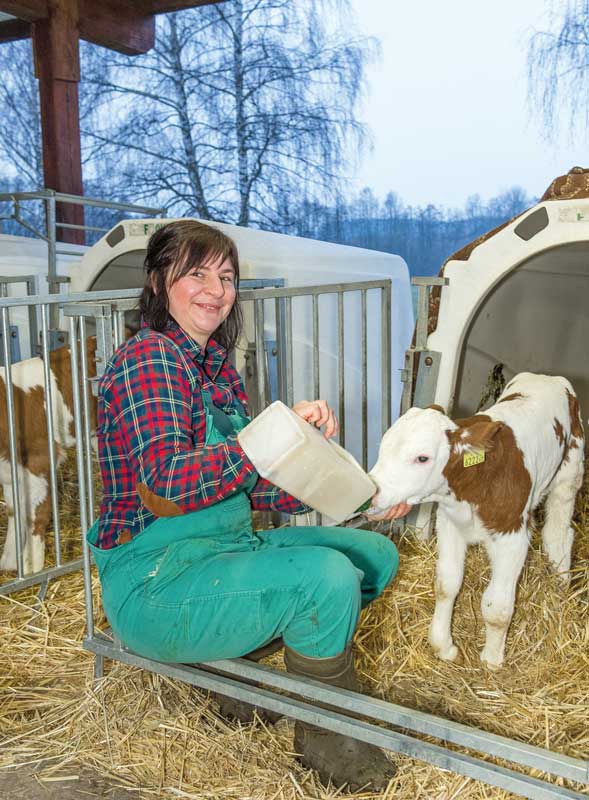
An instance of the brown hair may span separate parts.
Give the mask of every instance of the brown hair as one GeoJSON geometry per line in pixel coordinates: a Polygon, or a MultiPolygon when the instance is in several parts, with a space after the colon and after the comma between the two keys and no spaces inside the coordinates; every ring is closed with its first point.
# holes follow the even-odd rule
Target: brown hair
{"type": "MultiPolygon", "coordinates": [[[[230,260],[235,272],[235,287],[239,289],[239,260],[236,246],[233,240],[217,228],[192,220],[179,220],[165,225],[154,233],[149,240],[144,265],[146,280],[139,302],[139,308],[143,321],[154,330],[163,331],[169,319],[169,301],[166,283],[170,279],[173,283],[210,259],[230,260]]],[[[215,341],[229,351],[234,348],[241,334],[242,326],[242,314],[237,293],[235,302],[228,316],[213,334],[215,341]]]]}

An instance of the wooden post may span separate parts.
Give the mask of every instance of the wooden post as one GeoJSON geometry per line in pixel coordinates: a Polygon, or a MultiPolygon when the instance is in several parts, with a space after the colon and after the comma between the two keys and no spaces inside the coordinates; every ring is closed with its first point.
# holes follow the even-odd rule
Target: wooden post
{"type": "MultiPolygon", "coordinates": [[[[78,0],[54,0],[49,5],[49,16],[33,22],[33,44],[35,60],[35,70],[39,83],[45,187],[60,192],[83,195],[78,94],[78,83],[80,74],[79,59],[78,0]]],[[[57,203],[56,222],[84,225],[83,207],[57,203]]],[[[85,240],[84,231],[57,227],[57,238],[62,241],[83,244],[85,240]]]]}

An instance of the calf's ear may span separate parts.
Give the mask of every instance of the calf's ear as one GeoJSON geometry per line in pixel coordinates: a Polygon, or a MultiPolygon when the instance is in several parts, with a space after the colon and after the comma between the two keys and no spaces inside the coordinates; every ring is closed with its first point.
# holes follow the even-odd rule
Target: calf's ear
{"type": "Polygon", "coordinates": [[[461,440],[474,449],[481,450],[486,452],[491,450],[494,446],[496,437],[504,426],[504,422],[492,420],[486,420],[484,421],[478,421],[473,423],[464,429],[469,434],[461,440]]]}
{"type": "Polygon", "coordinates": [[[426,408],[434,410],[444,415],[446,415],[446,410],[441,406],[437,404],[431,404],[426,408]]]}

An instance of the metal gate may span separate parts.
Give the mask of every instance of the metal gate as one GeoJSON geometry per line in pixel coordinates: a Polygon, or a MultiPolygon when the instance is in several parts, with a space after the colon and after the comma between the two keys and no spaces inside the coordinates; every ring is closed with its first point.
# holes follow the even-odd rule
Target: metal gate
{"type": "MultiPolygon", "coordinates": [[[[581,783],[589,783],[589,763],[424,713],[311,680],[299,678],[241,659],[220,661],[195,667],[158,662],[139,656],[94,627],[91,576],[91,557],[84,536],[95,515],[92,494],[90,402],[92,390],[85,347],[70,347],[77,470],[79,489],[86,610],[86,634],[83,647],[96,655],[95,675],[102,676],[105,657],[130,664],[269,709],[427,762],[535,800],[552,800],[556,798],[582,798],[587,796],[449,748],[451,744],[581,783]],[[435,745],[419,736],[434,737],[440,742],[435,745]],[[263,687],[251,686],[245,680],[253,680],[263,687]]],[[[381,398],[378,425],[381,435],[390,423],[390,375],[387,368],[390,349],[390,282],[386,281],[292,289],[280,288],[244,291],[242,301],[254,303],[254,339],[259,403],[268,402],[268,366],[264,342],[269,330],[276,343],[280,379],[275,386],[286,387],[285,401],[297,399],[297,371],[294,365],[293,298],[308,296],[312,331],[310,350],[313,355],[310,380],[314,389],[322,390],[320,337],[326,336],[326,319],[319,311],[320,296],[330,293],[338,310],[332,321],[338,345],[355,338],[360,362],[359,437],[354,444],[360,447],[360,459],[365,463],[369,448],[369,378],[373,353],[366,325],[369,292],[377,291],[381,308],[379,362],[381,398]],[[352,331],[343,314],[348,293],[356,295],[360,305],[360,331],[352,331]],[[271,325],[265,324],[273,313],[271,325]]],[[[85,342],[89,318],[96,327],[98,356],[97,371],[103,369],[106,358],[122,339],[124,311],[136,302],[137,292],[107,292],[55,298],[69,319],[70,343],[85,342]]],[[[20,570],[17,589],[76,568],[78,562],[54,567],[43,576],[23,577],[20,570]]],[[[0,300],[5,362],[10,365],[6,334],[9,323],[8,308],[15,300],[0,300]]],[[[16,304],[40,306],[41,328],[45,333],[48,323],[47,299],[29,298],[16,304]]],[[[338,391],[347,386],[346,371],[339,347],[336,356],[338,391]]],[[[15,428],[10,433],[10,455],[16,454],[15,428]]],[[[47,388],[48,384],[48,351],[45,345],[43,355],[47,388]]],[[[339,411],[343,420],[348,418],[345,401],[339,411]]],[[[8,379],[7,400],[10,414],[11,387],[8,379]]],[[[51,408],[50,388],[46,407],[51,408]]]]}

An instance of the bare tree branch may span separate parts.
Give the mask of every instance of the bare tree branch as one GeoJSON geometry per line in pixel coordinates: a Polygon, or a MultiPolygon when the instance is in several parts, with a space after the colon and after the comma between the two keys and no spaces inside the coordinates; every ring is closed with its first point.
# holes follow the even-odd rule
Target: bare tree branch
{"type": "Polygon", "coordinates": [[[589,129],[589,0],[566,0],[565,4],[560,6],[550,14],[550,30],[535,32],[530,38],[528,50],[528,98],[532,113],[539,115],[543,123],[545,139],[556,140],[563,127],[567,126],[571,137],[578,133],[586,133],[589,129]]]}

